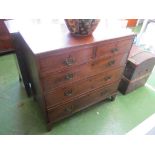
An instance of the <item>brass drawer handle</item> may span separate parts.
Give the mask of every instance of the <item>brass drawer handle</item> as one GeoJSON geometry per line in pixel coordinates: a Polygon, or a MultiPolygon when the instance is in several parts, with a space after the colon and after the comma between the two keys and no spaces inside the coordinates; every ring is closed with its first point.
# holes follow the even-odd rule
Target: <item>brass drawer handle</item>
{"type": "Polygon", "coordinates": [[[107,65],[107,66],[111,66],[115,64],[115,60],[112,60],[108,62],[107,65]]]}
{"type": "Polygon", "coordinates": [[[115,53],[119,51],[118,48],[112,48],[111,51],[113,53],[115,53]]]}
{"type": "Polygon", "coordinates": [[[104,80],[107,81],[111,79],[111,76],[108,76],[104,77],[104,80]]]}
{"type": "Polygon", "coordinates": [[[64,93],[64,96],[72,96],[72,89],[68,90],[67,89],[64,93]]]}
{"type": "Polygon", "coordinates": [[[67,112],[72,112],[73,108],[73,105],[69,106],[71,107],[66,107],[65,110],[67,112]]]}
{"type": "Polygon", "coordinates": [[[68,80],[72,80],[73,78],[73,73],[69,73],[65,75],[65,79],[68,80]]]}
{"type": "Polygon", "coordinates": [[[64,63],[66,64],[64,65],[70,66],[74,64],[75,62],[75,61],[72,56],[69,56],[69,57],[65,59],[64,63]]]}

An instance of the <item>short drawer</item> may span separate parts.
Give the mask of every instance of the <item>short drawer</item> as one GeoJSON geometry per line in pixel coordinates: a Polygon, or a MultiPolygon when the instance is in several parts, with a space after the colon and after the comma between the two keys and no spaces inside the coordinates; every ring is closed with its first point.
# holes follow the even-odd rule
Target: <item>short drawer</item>
{"type": "Polygon", "coordinates": [[[101,73],[96,75],[92,77],[89,77],[85,79],[69,84],[68,85],[56,88],[55,90],[49,93],[45,94],[45,98],[47,107],[49,108],[53,106],[55,106],[61,104],[62,101],[66,101],[71,99],[72,98],[76,96],[80,96],[80,95],[103,86],[115,82],[113,81],[118,81],[122,76],[122,72],[124,68],[124,67],[117,69],[101,73]]]}
{"type": "Polygon", "coordinates": [[[129,52],[131,48],[133,41],[133,39],[128,39],[126,40],[121,40],[121,41],[119,40],[108,44],[104,44],[99,46],[97,46],[95,50],[96,50],[96,58],[99,57],[103,57],[114,56],[121,53],[129,52]]]}
{"type": "Polygon", "coordinates": [[[69,102],[64,105],[60,106],[55,107],[57,108],[49,109],[48,112],[48,117],[50,122],[55,122],[73,114],[74,113],[83,109],[87,107],[103,100],[115,94],[116,94],[119,81],[116,81],[116,82],[106,87],[101,88],[90,92],[85,95],[75,99],[74,100],[69,102]]]}
{"type": "Polygon", "coordinates": [[[89,47],[89,48],[83,47],[82,49],[78,49],[78,50],[73,49],[54,51],[49,54],[49,55],[42,57],[44,56],[40,56],[40,66],[41,72],[45,72],[45,73],[49,71],[51,72],[62,69],[63,68],[70,68],[76,65],[85,63],[86,62],[93,57],[93,47],[89,47]]]}
{"type": "Polygon", "coordinates": [[[41,79],[43,88],[44,91],[48,91],[54,89],[59,86],[69,83],[76,82],[74,81],[80,80],[86,78],[90,76],[93,76],[107,70],[112,69],[119,67],[124,66],[125,63],[128,55],[128,53],[123,53],[125,54],[118,55],[113,58],[107,59],[101,59],[94,61],[92,61],[86,64],[81,65],[77,67],[75,67],[71,69],[66,69],[59,72],[52,73],[47,75],[41,79]]]}

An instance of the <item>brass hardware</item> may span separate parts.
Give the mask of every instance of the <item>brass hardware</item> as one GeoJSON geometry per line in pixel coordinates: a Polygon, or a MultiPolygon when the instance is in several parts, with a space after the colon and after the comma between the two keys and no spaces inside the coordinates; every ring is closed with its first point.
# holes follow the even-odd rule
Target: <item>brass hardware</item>
{"type": "Polygon", "coordinates": [[[107,66],[111,66],[115,64],[115,60],[112,60],[108,62],[107,65],[107,66]]]}
{"type": "Polygon", "coordinates": [[[68,90],[67,89],[64,93],[64,96],[72,96],[72,89],[68,90]]]}
{"type": "Polygon", "coordinates": [[[73,79],[73,73],[67,73],[69,74],[65,75],[65,79],[68,80],[69,80],[73,79]]]}
{"type": "Polygon", "coordinates": [[[73,108],[73,105],[72,105],[69,107],[65,108],[65,111],[68,112],[72,112],[73,108]]]}
{"type": "Polygon", "coordinates": [[[111,52],[113,53],[118,52],[118,48],[115,48],[111,49],[111,52]]]}
{"type": "Polygon", "coordinates": [[[104,80],[107,81],[111,79],[111,76],[108,76],[104,77],[104,80]]]}
{"type": "Polygon", "coordinates": [[[64,63],[68,66],[70,66],[74,64],[75,62],[75,61],[72,56],[69,56],[69,57],[65,59],[64,63]]]}

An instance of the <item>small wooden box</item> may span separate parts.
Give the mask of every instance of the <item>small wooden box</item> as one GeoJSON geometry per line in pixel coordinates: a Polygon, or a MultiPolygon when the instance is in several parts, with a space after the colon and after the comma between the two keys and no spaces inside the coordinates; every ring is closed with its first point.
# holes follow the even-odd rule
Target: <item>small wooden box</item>
{"type": "MultiPolygon", "coordinates": [[[[146,82],[152,71],[155,64],[155,55],[151,53],[142,51],[138,52],[140,53],[135,52],[136,54],[129,57],[124,71],[124,75],[119,85],[119,91],[124,94],[128,93],[144,85],[146,82]]],[[[131,52],[133,52],[132,50],[131,52]]]]}
{"type": "Polygon", "coordinates": [[[123,78],[122,78],[120,83],[119,86],[119,91],[124,94],[126,94],[133,91],[142,86],[144,86],[144,85],[149,77],[150,73],[149,75],[143,76],[141,78],[134,80],[130,81],[132,80],[129,80],[123,76],[123,78]]]}

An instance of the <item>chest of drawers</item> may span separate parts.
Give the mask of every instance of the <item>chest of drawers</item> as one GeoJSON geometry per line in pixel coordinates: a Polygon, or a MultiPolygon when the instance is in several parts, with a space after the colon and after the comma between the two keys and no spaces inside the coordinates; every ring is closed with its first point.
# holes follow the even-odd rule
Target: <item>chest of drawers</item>
{"type": "Polygon", "coordinates": [[[76,38],[70,35],[67,29],[65,29],[65,25],[58,26],[54,26],[59,28],[52,31],[53,30],[45,28],[29,29],[22,27],[19,32],[14,35],[14,40],[16,45],[16,49],[20,51],[24,57],[23,61],[24,61],[27,67],[25,69],[29,83],[32,89],[33,95],[42,108],[46,117],[46,122],[50,125],[55,122],[71,115],[85,108],[108,98],[114,99],[117,93],[117,89],[130,51],[135,35],[131,33],[115,34],[106,36],[102,33],[103,29],[96,29],[92,36],[81,38],[76,38]]]}

